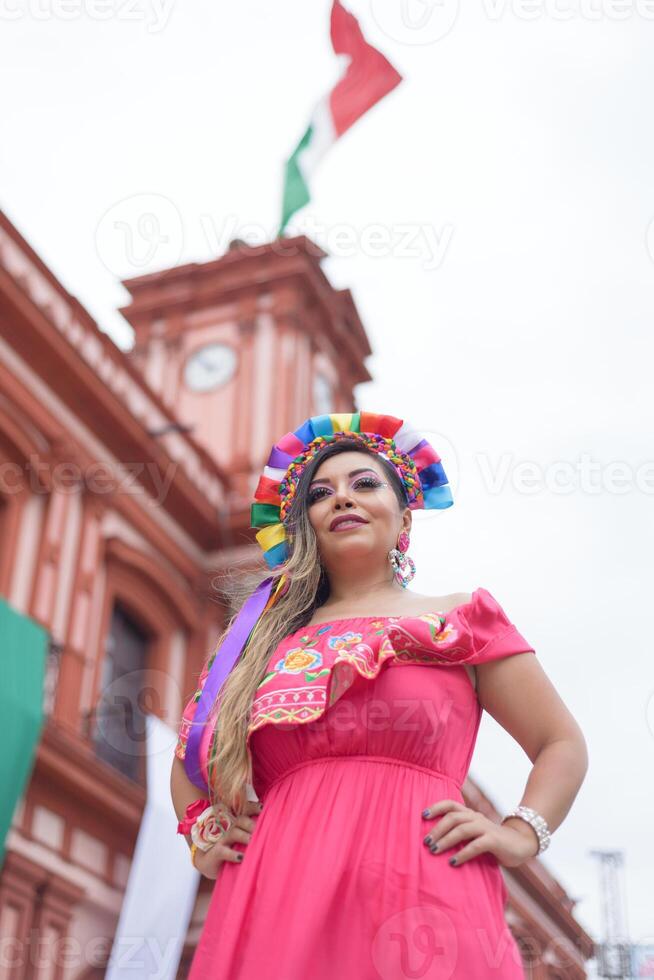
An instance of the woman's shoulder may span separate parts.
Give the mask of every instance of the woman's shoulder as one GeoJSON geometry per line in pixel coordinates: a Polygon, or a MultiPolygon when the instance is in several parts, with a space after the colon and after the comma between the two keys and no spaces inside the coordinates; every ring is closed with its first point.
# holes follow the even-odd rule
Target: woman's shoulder
{"type": "Polygon", "coordinates": [[[454,602],[448,616],[449,624],[468,633],[475,662],[480,663],[506,656],[518,652],[535,652],[534,648],[518,630],[505,609],[489,590],[480,586],[471,593],[460,593],[458,603],[454,602]]]}
{"type": "MultiPolygon", "coordinates": [[[[440,613],[444,615],[460,614],[462,618],[466,618],[490,615],[498,619],[508,619],[501,605],[490,591],[482,586],[478,586],[470,592],[460,592],[452,593],[446,596],[434,597],[426,602],[431,603],[428,610],[440,613]]],[[[422,597],[424,606],[426,597],[422,597]]]]}
{"type": "Polygon", "coordinates": [[[473,600],[476,590],[472,592],[457,592],[444,596],[432,597],[428,601],[429,608],[425,611],[432,612],[430,611],[439,612],[446,615],[459,608],[470,604],[473,600]]]}

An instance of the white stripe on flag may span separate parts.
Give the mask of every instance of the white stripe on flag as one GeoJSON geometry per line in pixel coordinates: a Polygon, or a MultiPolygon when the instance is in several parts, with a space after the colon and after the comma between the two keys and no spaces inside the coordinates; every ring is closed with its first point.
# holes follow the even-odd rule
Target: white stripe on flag
{"type": "Polygon", "coordinates": [[[331,113],[329,95],[320,100],[314,108],[311,118],[310,126],[312,130],[312,137],[307,147],[298,154],[297,163],[299,169],[306,184],[309,185],[311,177],[315,171],[320,161],[336,140],[336,135],[331,113]]]}

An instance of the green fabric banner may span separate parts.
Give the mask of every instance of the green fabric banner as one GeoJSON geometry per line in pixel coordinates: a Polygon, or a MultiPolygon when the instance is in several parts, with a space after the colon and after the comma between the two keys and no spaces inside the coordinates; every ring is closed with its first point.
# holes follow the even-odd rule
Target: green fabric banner
{"type": "Polygon", "coordinates": [[[3,730],[0,758],[0,866],[4,858],[6,839],[16,806],[27,786],[31,774],[43,723],[43,695],[46,661],[49,642],[47,631],[32,620],[16,611],[0,598],[0,714],[3,730]]]}

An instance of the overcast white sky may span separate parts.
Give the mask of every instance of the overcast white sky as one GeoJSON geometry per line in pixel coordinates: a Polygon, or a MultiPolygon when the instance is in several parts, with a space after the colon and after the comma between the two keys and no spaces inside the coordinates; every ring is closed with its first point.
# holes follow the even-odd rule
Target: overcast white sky
{"type": "MultiPolygon", "coordinates": [[[[338,143],[319,171],[313,202],[290,223],[289,232],[305,231],[331,253],[322,266],[334,286],[351,288],[375,353],[367,363],[375,381],[357,389],[358,406],[405,417],[431,433],[453,484],[456,505],[444,513],[416,515],[411,549],[419,571],[411,588],[431,595],[488,587],[529,641],[587,736],[591,763],[585,784],[543,861],[578,901],[577,917],[599,936],[598,866],[589,849],[623,849],[630,934],[637,941],[654,936],[653,853],[654,692],[651,617],[654,470],[651,324],[654,316],[654,121],[652,117],[654,3],[604,0],[473,0],[461,11],[449,0],[431,8],[417,0],[346,0],[369,38],[393,61],[406,80],[338,143]],[[388,236],[384,247],[366,238],[373,226],[388,236]]],[[[118,280],[179,262],[210,260],[237,234],[256,242],[272,238],[278,227],[283,163],[306,126],[310,109],[339,73],[327,38],[330,0],[158,6],[150,0],[0,0],[2,85],[0,165],[0,205],[52,269],[123,348],[131,344],[131,331],[116,311],[128,298],[118,280]]],[[[529,771],[529,759],[489,716],[484,717],[470,773],[502,811],[518,802],[529,771]]]]}

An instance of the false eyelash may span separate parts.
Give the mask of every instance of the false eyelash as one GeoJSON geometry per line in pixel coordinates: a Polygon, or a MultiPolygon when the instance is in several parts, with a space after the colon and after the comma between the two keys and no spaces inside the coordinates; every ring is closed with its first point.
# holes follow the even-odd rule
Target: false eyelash
{"type": "MultiPolygon", "coordinates": [[[[367,481],[372,488],[382,485],[380,481],[376,480],[376,478],[367,476],[357,479],[354,484],[355,487],[367,481]]],[[[310,493],[308,497],[308,501],[311,505],[315,500],[320,499],[316,494],[318,494],[320,490],[326,490],[326,487],[320,487],[310,493]]]]}

